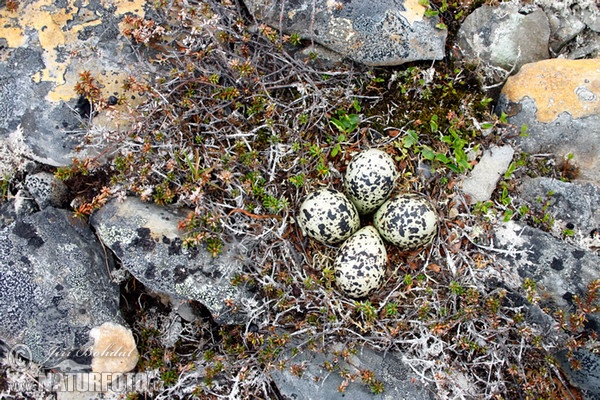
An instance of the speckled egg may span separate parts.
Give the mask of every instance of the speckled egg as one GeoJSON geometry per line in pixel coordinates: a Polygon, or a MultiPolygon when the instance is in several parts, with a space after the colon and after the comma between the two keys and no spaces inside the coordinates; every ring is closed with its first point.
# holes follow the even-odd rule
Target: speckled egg
{"type": "Polygon", "coordinates": [[[344,190],[346,194],[356,207],[360,214],[368,214],[374,211],[388,198],[394,187],[394,184],[398,176],[398,172],[395,164],[391,156],[383,151],[376,149],[370,149],[359,153],[353,157],[347,168],[344,181],[344,190]]]}
{"type": "Polygon", "coordinates": [[[347,296],[354,298],[360,298],[368,296],[381,287],[384,279],[387,261],[387,253],[383,241],[375,228],[371,226],[366,226],[358,231],[340,246],[338,253],[334,262],[334,268],[336,283],[339,289],[344,292],[347,296]]]}
{"type": "Polygon", "coordinates": [[[300,207],[298,217],[298,221],[302,229],[308,236],[322,243],[332,245],[341,242],[349,237],[360,228],[360,221],[358,213],[355,207],[349,199],[342,193],[333,189],[325,188],[327,189],[320,189],[307,195],[300,207]]]}
{"type": "Polygon", "coordinates": [[[405,194],[386,201],[374,215],[373,223],[383,238],[404,250],[411,250],[427,244],[432,240],[436,233],[437,227],[437,216],[434,208],[429,201],[416,195],[409,194],[405,194]]]}

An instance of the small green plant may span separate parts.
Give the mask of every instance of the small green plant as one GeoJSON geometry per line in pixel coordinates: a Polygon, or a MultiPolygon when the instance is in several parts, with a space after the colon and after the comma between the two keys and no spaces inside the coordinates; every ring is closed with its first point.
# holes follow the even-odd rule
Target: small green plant
{"type": "MultiPolygon", "coordinates": [[[[345,110],[339,109],[337,112],[337,117],[331,117],[330,121],[337,129],[340,133],[347,134],[351,133],[357,129],[361,119],[360,115],[353,113],[349,113],[345,110]]],[[[361,112],[361,108],[358,102],[358,100],[354,100],[352,107],[356,113],[361,112]]]]}
{"type": "Polygon", "coordinates": [[[5,175],[0,181],[0,202],[2,202],[6,200],[7,199],[10,192],[10,188],[11,178],[9,175],[5,175]]]}

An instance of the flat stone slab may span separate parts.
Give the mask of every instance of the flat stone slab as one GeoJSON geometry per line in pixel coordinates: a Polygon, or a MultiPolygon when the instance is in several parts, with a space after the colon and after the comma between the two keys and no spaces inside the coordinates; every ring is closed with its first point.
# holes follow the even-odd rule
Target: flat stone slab
{"type": "Polygon", "coordinates": [[[329,353],[322,352],[302,351],[288,362],[289,367],[283,370],[273,369],[272,376],[274,381],[282,395],[290,399],[303,400],[339,399],[352,400],[374,399],[391,400],[405,399],[416,400],[433,400],[433,395],[426,386],[420,383],[417,377],[401,359],[401,354],[394,352],[383,353],[364,346],[356,355],[352,355],[350,364],[341,357],[333,357],[334,347],[329,353]],[[350,374],[354,374],[367,370],[374,373],[374,378],[382,383],[384,391],[380,394],[373,394],[367,383],[362,382],[360,378],[349,384],[345,392],[341,393],[339,389],[344,380],[340,374],[342,368],[350,374]],[[306,367],[301,375],[295,374],[289,369],[293,365],[306,367]],[[325,368],[325,363],[337,366],[332,371],[325,368]],[[340,362],[336,365],[334,358],[340,362]]]}
{"type": "MultiPolygon", "coordinates": [[[[545,301],[549,301],[553,307],[559,307],[565,309],[573,305],[569,302],[573,295],[583,296],[586,291],[588,284],[600,276],[600,257],[590,252],[556,238],[550,234],[535,228],[510,221],[496,226],[494,232],[497,247],[507,250],[501,257],[507,262],[506,268],[522,279],[530,278],[539,284],[539,288],[546,294],[545,301]]],[[[596,314],[596,318],[600,315],[596,314]]]]}
{"type": "Polygon", "coordinates": [[[181,236],[182,232],[178,231],[178,222],[187,216],[190,210],[178,210],[143,202],[137,198],[131,197],[122,202],[111,200],[91,217],[91,223],[100,239],[111,249],[120,260],[125,268],[137,279],[152,290],[171,296],[176,299],[195,300],[203,304],[209,309],[218,324],[244,323],[247,315],[233,310],[243,302],[254,301],[243,286],[233,286],[231,282],[235,275],[242,272],[242,257],[233,244],[225,243],[220,255],[214,257],[203,247],[188,249],[182,246],[181,236]]]}
{"type": "Polygon", "coordinates": [[[515,151],[509,146],[496,147],[495,146],[485,151],[480,161],[463,181],[462,188],[465,194],[469,195],[470,201],[472,203],[489,200],[500,178],[507,170],[512,160],[515,151]]]}
{"type": "Polygon", "coordinates": [[[579,233],[584,237],[592,238],[594,231],[600,229],[600,186],[585,182],[565,182],[551,178],[539,177],[531,179],[524,179],[519,188],[519,197],[529,202],[532,210],[540,214],[546,212],[564,225],[573,224],[572,230],[579,233]],[[545,211],[541,209],[545,207],[545,211]]]}
{"type": "Polygon", "coordinates": [[[288,34],[297,34],[306,39],[312,40],[354,61],[372,66],[395,65],[418,60],[443,60],[447,33],[446,29],[438,29],[439,17],[425,17],[426,7],[422,6],[418,0],[301,0],[292,2],[277,0],[245,0],[246,5],[257,20],[279,29],[288,34]]]}

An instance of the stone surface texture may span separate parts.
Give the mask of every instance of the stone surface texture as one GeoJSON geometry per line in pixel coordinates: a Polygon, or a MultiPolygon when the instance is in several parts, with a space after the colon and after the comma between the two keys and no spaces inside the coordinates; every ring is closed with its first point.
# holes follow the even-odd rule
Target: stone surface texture
{"type": "Polygon", "coordinates": [[[484,68],[498,68],[508,71],[517,71],[525,64],[549,58],[548,45],[550,34],[550,26],[545,13],[540,8],[533,6],[527,6],[523,7],[513,2],[501,3],[497,6],[484,5],[478,8],[465,19],[459,30],[457,43],[463,60],[476,64],[482,63],[484,68]]]}
{"type": "Polygon", "coordinates": [[[532,179],[524,179],[519,188],[519,198],[529,202],[533,211],[542,212],[548,198],[549,203],[545,210],[565,227],[569,224],[573,225],[572,229],[583,237],[590,237],[595,229],[600,229],[600,187],[590,183],[566,182],[549,178],[540,177],[532,179]],[[553,193],[549,197],[548,193],[553,193]]]}
{"type": "Polygon", "coordinates": [[[89,333],[91,329],[106,322],[125,324],[119,314],[119,287],[110,282],[107,269],[112,267],[112,259],[105,254],[100,244],[87,226],[79,220],[74,219],[69,211],[48,207],[39,212],[14,222],[0,230],[0,338],[10,346],[24,344],[30,349],[32,361],[52,368],[69,359],[83,365],[89,365],[89,360],[81,351],[89,340],[89,333]]]}
{"type": "Polygon", "coordinates": [[[242,257],[234,244],[224,244],[221,255],[214,257],[203,248],[186,249],[182,244],[181,238],[182,232],[178,231],[178,222],[186,216],[189,210],[172,210],[149,203],[144,203],[136,198],[128,198],[124,202],[110,201],[92,216],[91,223],[102,242],[112,250],[128,271],[149,288],[177,299],[186,299],[199,301],[208,308],[218,323],[235,323],[244,322],[245,314],[235,312],[226,303],[231,301],[238,306],[245,301],[250,301],[251,297],[244,288],[231,285],[232,278],[243,270],[242,257]]]}
{"type": "Polygon", "coordinates": [[[334,348],[328,354],[305,351],[300,352],[291,362],[298,365],[306,364],[307,368],[300,378],[286,369],[282,371],[275,369],[272,375],[282,395],[289,399],[302,400],[310,400],[333,399],[360,400],[375,398],[385,400],[430,400],[434,398],[433,394],[428,390],[427,386],[420,383],[417,377],[403,361],[401,354],[393,352],[381,353],[364,346],[356,355],[352,356],[351,363],[341,362],[340,368],[346,368],[351,375],[359,370],[370,370],[374,372],[376,377],[384,383],[385,391],[380,395],[374,396],[368,386],[358,381],[351,384],[344,393],[340,393],[338,389],[343,380],[339,373],[329,372],[322,367],[326,361],[332,362],[334,348]]]}
{"type": "Polygon", "coordinates": [[[40,172],[26,177],[25,186],[37,204],[40,209],[45,208],[50,205],[59,208],[65,204],[68,189],[65,184],[54,176],[53,174],[46,172],[40,172]]]}
{"type": "Polygon", "coordinates": [[[436,17],[425,17],[426,8],[420,4],[418,0],[380,0],[376,1],[360,0],[339,1],[333,0],[326,0],[287,2],[279,0],[246,0],[246,5],[253,15],[259,20],[289,34],[295,33],[306,39],[312,40],[354,61],[368,65],[397,65],[416,60],[443,60],[447,30],[434,27],[440,20],[436,17]]]}
{"type": "Polygon", "coordinates": [[[600,138],[599,134],[600,120],[600,59],[576,60],[552,59],[526,65],[518,75],[509,78],[504,87],[498,103],[497,111],[508,114],[508,122],[518,127],[526,126],[528,136],[516,138],[517,143],[523,151],[534,154],[541,153],[553,155],[560,164],[571,154],[572,159],[568,161],[579,169],[578,179],[600,183],[600,138]]]}
{"type": "Polygon", "coordinates": [[[579,362],[582,367],[581,369],[573,369],[572,363],[567,356],[567,351],[560,352],[557,356],[557,360],[561,368],[567,372],[567,376],[573,385],[579,387],[584,390],[586,400],[595,400],[600,399],[600,354],[582,349],[574,352],[574,358],[579,362]]]}
{"type": "MultiPolygon", "coordinates": [[[[573,305],[571,301],[574,294],[581,296],[586,292],[588,284],[600,276],[600,257],[577,246],[564,242],[548,233],[535,228],[510,221],[495,228],[495,235],[497,246],[508,251],[502,257],[506,263],[507,271],[511,271],[522,279],[530,278],[537,282],[545,295],[541,305],[548,305],[553,311],[559,308],[568,309],[573,305]]],[[[590,317],[600,322],[600,314],[596,314],[590,317]]]]}
{"type": "Polygon", "coordinates": [[[463,181],[462,186],[463,192],[469,196],[471,204],[481,201],[486,201],[490,199],[499,179],[507,170],[512,160],[514,153],[513,147],[508,146],[498,147],[494,146],[484,152],[483,156],[478,163],[463,181]]]}
{"type": "MultiPolygon", "coordinates": [[[[0,6],[0,86],[0,140],[6,144],[10,136],[21,135],[24,151],[34,160],[52,166],[68,165],[76,154],[75,149],[80,143],[88,117],[75,112],[79,95],[74,90],[81,72],[89,70],[99,83],[103,98],[124,94],[121,86],[128,76],[137,75],[140,69],[131,46],[120,34],[122,19],[126,13],[144,16],[143,1],[108,0],[88,2],[40,0],[36,1],[20,2],[16,12],[0,6]]],[[[96,128],[117,129],[113,126],[105,125],[96,128]]],[[[8,158],[1,151],[2,161],[8,158]]],[[[99,117],[97,123],[102,124],[99,117]]]]}
{"type": "Polygon", "coordinates": [[[501,92],[508,102],[517,103],[527,96],[534,101],[537,109],[536,120],[543,123],[549,123],[557,119],[560,113],[569,113],[572,118],[576,119],[600,114],[600,60],[596,59],[578,60],[552,59],[529,64],[523,67],[518,74],[508,79],[501,92]]]}

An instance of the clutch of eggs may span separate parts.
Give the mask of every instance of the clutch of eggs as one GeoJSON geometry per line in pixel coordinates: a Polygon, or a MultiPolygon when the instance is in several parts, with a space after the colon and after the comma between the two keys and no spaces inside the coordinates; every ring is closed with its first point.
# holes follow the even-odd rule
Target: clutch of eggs
{"type": "Polygon", "coordinates": [[[411,250],[425,245],[431,242],[437,231],[437,216],[434,208],[430,202],[423,198],[413,194],[403,194],[387,201],[378,209],[373,218],[373,223],[383,238],[403,250],[411,250]]]}
{"type": "Polygon", "coordinates": [[[359,229],[360,223],[359,215],[353,203],[342,193],[333,189],[326,188],[317,190],[307,195],[300,207],[298,217],[298,221],[305,234],[314,239],[324,244],[333,245],[344,241],[359,229]]]}
{"type": "Polygon", "coordinates": [[[368,296],[381,287],[384,279],[387,261],[387,252],[384,244],[376,229],[372,226],[366,226],[355,233],[340,246],[339,250],[334,262],[334,269],[336,284],[347,296],[354,298],[360,298],[368,296]]]}
{"type": "Polygon", "coordinates": [[[398,176],[398,172],[395,163],[391,156],[383,151],[376,149],[370,149],[361,152],[354,156],[348,165],[345,175],[343,184],[345,193],[355,206],[360,214],[368,214],[374,211],[388,198],[394,187],[395,182],[398,176]]]}

